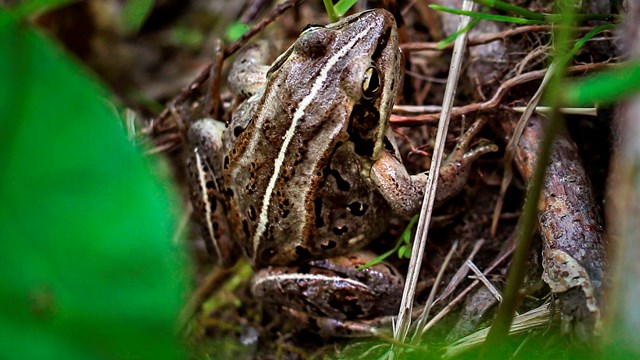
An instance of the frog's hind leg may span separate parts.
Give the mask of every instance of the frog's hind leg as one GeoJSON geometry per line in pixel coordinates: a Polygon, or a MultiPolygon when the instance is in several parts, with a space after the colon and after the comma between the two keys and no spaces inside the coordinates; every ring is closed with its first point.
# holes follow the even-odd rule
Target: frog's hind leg
{"type": "Polygon", "coordinates": [[[191,200],[195,212],[202,227],[207,251],[225,265],[231,265],[236,259],[238,252],[233,242],[229,237],[229,225],[227,220],[225,203],[220,189],[222,184],[222,158],[223,154],[222,139],[225,126],[222,122],[211,119],[203,119],[192,124],[188,134],[188,139],[190,147],[186,161],[191,200]]]}

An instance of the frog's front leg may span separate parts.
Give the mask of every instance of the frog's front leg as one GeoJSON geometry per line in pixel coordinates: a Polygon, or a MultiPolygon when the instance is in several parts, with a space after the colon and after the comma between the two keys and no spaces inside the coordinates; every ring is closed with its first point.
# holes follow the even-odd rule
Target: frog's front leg
{"type": "MultiPolygon", "coordinates": [[[[428,174],[427,172],[415,175],[410,175],[402,163],[396,155],[383,151],[380,158],[373,163],[371,171],[371,179],[381,193],[397,214],[412,215],[419,210],[423,197],[428,174]]],[[[463,134],[454,150],[448,157],[440,169],[440,176],[436,193],[435,206],[439,205],[459,192],[466,183],[473,160],[486,153],[498,151],[496,144],[483,145],[470,150],[469,148],[472,141],[486,121],[482,119],[474,123],[467,132],[463,134]]]]}
{"type": "Polygon", "coordinates": [[[230,232],[226,214],[226,208],[223,197],[220,191],[222,187],[222,159],[223,149],[222,142],[225,125],[221,122],[211,119],[202,119],[192,124],[188,133],[189,149],[186,160],[191,201],[195,212],[202,227],[208,252],[215,257],[224,265],[230,265],[234,263],[239,252],[234,242],[229,237],[230,232]]]}

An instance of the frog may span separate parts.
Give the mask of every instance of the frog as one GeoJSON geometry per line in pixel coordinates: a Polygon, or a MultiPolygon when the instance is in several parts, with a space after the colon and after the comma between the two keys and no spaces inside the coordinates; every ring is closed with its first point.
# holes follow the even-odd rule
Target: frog
{"type": "MultiPolygon", "coordinates": [[[[241,99],[228,124],[208,117],[194,122],[188,131],[189,152],[187,163],[192,202],[203,226],[209,249],[222,263],[235,261],[235,254],[242,252],[256,270],[252,283],[252,293],[268,306],[335,333],[346,334],[358,323],[390,315],[397,311],[404,282],[402,275],[385,261],[359,271],[374,255],[363,250],[371,241],[382,235],[392,214],[412,216],[420,209],[428,172],[410,175],[403,164],[390,127],[390,115],[403,77],[402,54],[399,48],[396,21],[387,10],[373,9],[346,17],[332,24],[307,26],[293,44],[269,65],[260,45],[252,46],[234,62],[229,74],[229,87],[241,99]]],[[[464,187],[473,161],[483,154],[496,150],[495,145],[482,145],[471,149],[472,140],[479,132],[483,122],[477,122],[468,129],[441,168],[435,206],[455,195],[464,187]]]]}

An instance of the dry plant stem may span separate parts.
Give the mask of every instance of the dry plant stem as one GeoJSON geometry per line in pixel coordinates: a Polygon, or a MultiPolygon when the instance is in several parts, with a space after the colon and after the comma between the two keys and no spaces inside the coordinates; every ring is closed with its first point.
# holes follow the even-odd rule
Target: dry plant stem
{"type": "MultiPolygon", "coordinates": [[[[453,53],[448,82],[445,91],[443,102],[443,109],[438,127],[431,167],[437,171],[430,171],[429,174],[416,233],[413,244],[412,253],[397,321],[394,325],[394,338],[399,342],[404,342],[410,325],[416,285],[418,280],[420,266],[422,262],[428,231],[428,225],[431,218],[438,178],[444,147],[450,116],[450,111],[453,105],[463,59],[464,50],[466,46],[467,32],[456,39],[453,53]]],[[[465,0],[462,5],[462,9],[470,11],[474,9],[475,5],[471,0],[465,0]]],[[[458,29],[462,29],[471,21],[471,17],[461,16],[458,29]]]]}
{"type": "Polygon", "coordinates": [[[500,302],[502,301],[502,296],[500,293],[479,269],[473,262],[466,260],[466,266],[473,271],[476,276],[478,280],[480,280],[496,299],[500,302]]]}
{"type": "Polygon", "coordinates": [[[440,268],[433,285],[423,310],[420,315],[416,324],[416,330],[410,342],[414,343],[421,337],[417,335],[422,335],[419,330],[423,327],[426,322],[434,301],[435,296],[438,290],[438,286],[441,281],[445,271],[453,255],[457,249],[458,241],[456,240],[451,247],[444,260],[440,268]]]}
{"type": "Polygon", "coordinates": [[[509,141],[505,151],[504,162],[504,171],[499,194],[494,210],[490,232],[492,238],[495,236],[503,205],[506,192],[513,177],[513,170],[512,165],[518,143],[528,121],[538,104],[540,100],[544,90],[551,79],[557,66],[557,63],[552,63],[548,69],[540,85],[528,104],[525,110],[521,116],[515,128],[513,135],[509,141]]]}
{"type": "MultiPolygon", "coordinates": [[[[514,334],[520,333],[548,325],[553,317],[553,312],[549,303],[545,303],[537,308],[531,310],[521,315],[516,316],[510,328],[509,333],[514,334]]],[[[448,348],[443,355],[444,360],[445,359],[453,358],[460,355],[464,352],[469,350],[481,344],[486,338],[488,331],[486,328],[476,332],[457,341],[448,348]]]]}
{"type": "MultiPolygon", "coordinates": [[[[467,46],[476,46],[490,43],[494,41],[503,40],[509,37],[532,32],[549,32],[554,28],[550,25],[531,25],[527,26],[520,26],[495,33],[478,36],[468,39],[467,46]]],[[[443,48],[439,47],[440,42],[416,42],[412,43],[405,43],[400,45],[402,50],[407,53],[418,51],[424,51],[428,50],[435,51],[440,51],[453,48],[453,44],[449,44],[443,48]]],[[[580,27],[575,29],[576,32],[583,33],[591,31],[595,27],[580,27]]]]}
{"type": "Polygon", "coordinates": [[[177,327],[178,331],[184,329],[185,327],[203,303],[222,283],[228,279],[229,275],[235,272],[236,267],[226,268],[216,267],[209,273],[186,303],[179,314],[177,327]]]}
{"type": "Polygon", "coordinates": [[[208,89],[205,102],[204,112],[214,119],[219,119],[219,111],[221,99],[220,97],[221,77],[222,69],[224,58],[224,53],[222,41],[219,39],[214,39],[214,58],[210,67],[208,89]]]}
{"type": "MultiPolygon", "coordinates": [[[[508,92],[512,88],[530,81],[537,80],[543,78],[547,70],[539,70],[526,73],[512,78],[503,82],[490,100],[480,103],[476,103],[454,108],[452,109],[451,116],[455,117],[469,114],[473,112],[484,111],[494,109],[500,106],[503,98],[508,92]]],[[[441,116],[438,112],[432,114],[428,114],[413,116],[403,116],[391,115],[391,122],[393,126],[404,126],[409,127],[420,126],[426,124],[435,124],[441,116]]],[[[621,64],[598,63],[578,65],[567,68],[567,72],[571,74],[598,70],[606,68],[619,67],[621,64]]]]}
{"type": "MultiPolygon", "coordinates": [[[[227,58],[232,55],[250,39],[261,31],[283,13],[290,8],[295,6],[305,0],[287,0],[274,8],[269,15],[265,16],[261,21],[253,26],[239,39],[225,48],[223,58],[227,58]]],[[[167,103],[171,105],[166,107],[158,116],[155,121],[162,122],[171,114],[170,107],[171,106],[176,107],[188,99],[193,93],[197,89],[209,78],[212,64],[210,64],[202,70],[198,76],[175,97],[167,103]]]]}
{"type": "MultiPolygon", "coordinates": [[[[558,109],[560,105],[558,93],[566,72],[566,63],[560,60],[568,53],[570,36],[569,28],[557,30],[554,35],[555,59],[559,59],[555,64],[554,73],[549,83],[550,93],[546,96],[552,109],[550,119],[546,125],[543,138],[539,148],[535,169],[528,186],[523,214],[519,222],[519,234],[516,248],[508,276],[504,292],[504,299],[499,307],[494,321],[488,333],[486,342],[481,353],[481,358],[492,358],[504,356],[505,344],[505,339],[508,334],[515,312],[521,301],[520,287],[526,274],[527,268],[526,264],[529,256],[533,235],[536,225],[537,208],[540,197],[547,166],[555,136],[562,127],[564,120],[558,109]]],[[[569,1],[561,12],[563,25],[573,25],[574,13],[573,3],[569,1]]]]}
{"type": "MultiPolygon", "coordinates": [[[[538,222],[543,241],[543,263],[546,275],[545,281],[549,284],[554,292],[559,292],[558,297],[565,331],[572,327],[577,332],[578,336],[587,337],[599,320],[598,302],[605,270],[604,231],[600,213],[591,190],[591,186],[576,147],[565,131],[560,131],[552,147],[547,172],[543,182],[542,196],[538,204],[538,222]],[[557,277],[558,273],[564,272],[568,262],[573,269],[584,269],[585,274],[570,273],[571,281],[567,281],[566,276],[557,277]]],[[[525,180],[531,179],[538,156],[542,131],[543,117],[533,116],[520,139],[515,158],[518,169],[525,180]]],[[[506,118],[502,127],[509,131],[513,125],[506,118]]]]}
{"type": "MultiPolygon", "coordinates": [[[[465,279],[469,269],[466,265],[462,265],[458,270],[451,280],[447,287],[443,291],[441,295],[435,300],[434,304],[438,303],[455,291],[456,287],[465,279]]],[[[477,253],[485,242],[482,238],[481,240],[476,241],[473,248],[466,261],[472,261],[477,253]]]]}
{"type": "MultiPolygon", "coordinates": [[[[436,324],[445,316],[450,313],[452,309],[460,303],[475,287],[481,283],[479,280],[475,280],[461,292],[452,300],[437,314],[426,324],[422,330],[423,335],[425,333],[436,324]]],[[[505,260],[510,257],[513,252],[514,248],[513,240],[511,246],[501,255],[488,267],[487,267],[483,273],[486,276],[505,260]]]]}

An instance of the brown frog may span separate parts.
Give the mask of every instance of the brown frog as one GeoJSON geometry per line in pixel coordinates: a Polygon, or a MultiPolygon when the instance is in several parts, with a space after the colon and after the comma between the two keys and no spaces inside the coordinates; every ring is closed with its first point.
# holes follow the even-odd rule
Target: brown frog
{"type": "MultiPolygon", "coordinates": [[[[300,317],[310,314],[321,319],[318,326],[341,330],[342,322],[369,319],[397,312],[403,284],[402,276],[385,262],[360,272],[354,269],[372,256],[358,251],[384,231],[392,212],[407,215],[416,213],[422,200],[427,174],[409,175],[399,158],[389,125],[389,119],[402,73],[395,20],[388,11],[376,9],[349,16],[331,25],[307,27],[294,44],[268,67],[259,65],[263,60],[258,47],[252,48],[236,61],[230,73],[230,84],[236,93],[247,98],[235,112],[227,126],[217,120],[205,119],[193,124],[188,135],[191,149],[188,165],[194,206],[201,216],[211,251],[224,260],[233,260],[234,244],[239,244],[258,272],[253,281],[253,292],[267,303],[300,317]]],[[[436,204],[455,194],[464,186],[472,161],[483,153],[496,150],[493,145],[466,151],[482,124],[476,123],[464,136],[441,170],[436,204]]]]}

